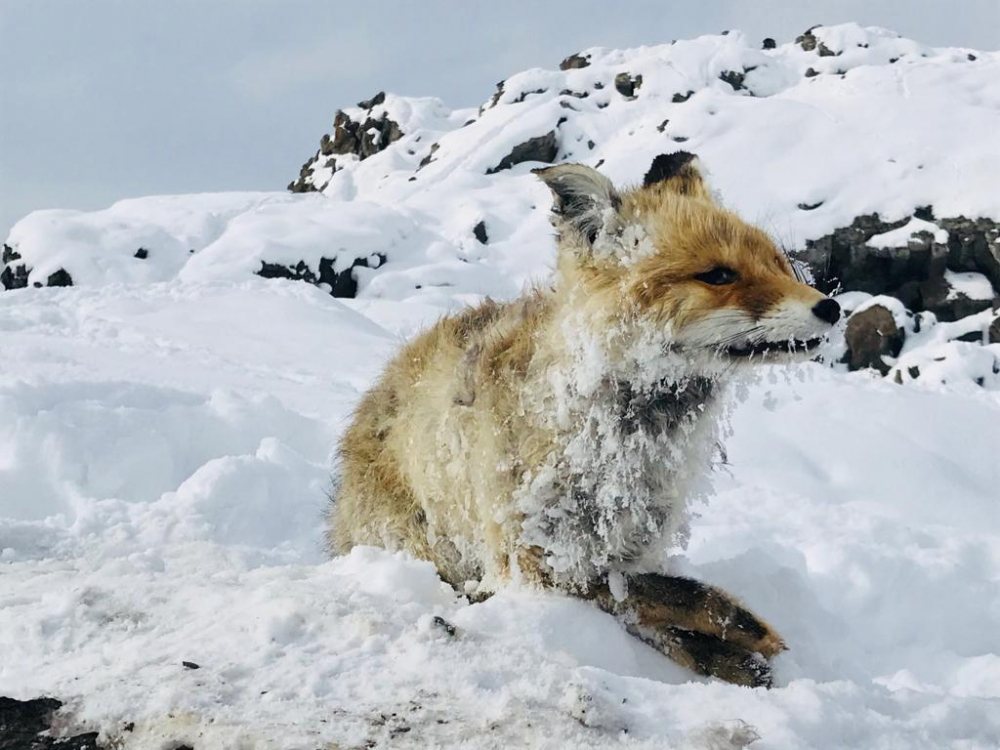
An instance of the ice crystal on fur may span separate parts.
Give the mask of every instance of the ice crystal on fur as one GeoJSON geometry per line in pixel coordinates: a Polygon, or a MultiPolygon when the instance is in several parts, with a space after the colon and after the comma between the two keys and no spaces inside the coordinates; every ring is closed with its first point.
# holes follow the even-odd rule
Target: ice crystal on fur
{"type": "Polygon", "coordinates": [[[553,428],[561,431],[560,450],[551,453],[541,470],[527,476],[516,492],[517,505],[525,515],[521,542],[544,549],[547,563],[557,577],[581,588],[610,570],[651,570],[663,568],[667,548],[681,538],[686,527],[686,502],[698,496],[722,427],[720,396],[723,385],[718,376],[707,376],[692,369],[692,361],[671,351],[667,335],[648,335],[622,349],[613,342],[624,334],[609,330],[601,340],[571,318],[563,325],[572,354],[568,367],[552,372],[553,428]],[[618,350],[619,358],[612,357],[608,350],[618,350]]]}

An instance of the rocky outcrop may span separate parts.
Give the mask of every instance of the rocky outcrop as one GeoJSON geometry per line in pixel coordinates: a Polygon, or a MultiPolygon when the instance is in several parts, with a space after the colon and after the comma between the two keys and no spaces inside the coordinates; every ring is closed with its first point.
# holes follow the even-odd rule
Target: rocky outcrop
{"type": "MultiPolygon", "coordinates": [[[[807,241],[805,249],[794,254],[812,268],[818,288],[825,292],[856,291],[893,296],[901,301],[910,311],[933,311],[939,320],[952,321],[989,308],[991,300],[970,298],[952,289],[945,277],[945,272],[976,272],[984,275],[996,290],[1000,290],[1000,223],[986,218],[971,219],[961,216],[935,220],[931,206],[915,211],[914,216],[892,221],[883,220],[877,213],[859,216],[849,225],[818,239],[807,241]],[[897,246],[877,247],[868,243],[875,237],[906,226],[913,219],[932,222],[934,226],[947,232],[947,242],[938,242],[931,231],[918,231],[897,246]]],[[[800,206],[810,210],[816,206],[800,206]]]]}
{"type": "Polygon", "coordinates": [[[62,287],[73,286],[72,278],[68,272],[63,269],[59,269],[48,276],[44,285],[38,281],[32,282],[30,278],[31,270],[26,264],[17,262],[22,259],[20,254],[8,245],[4,243],[1,259],[3,267],[0,273],[0,285],[5,290],[11,290],[25,288],[31,284],[38,289],[43,286],[54,287],[62,287]]]}
{"type": "Polygon", "coordinates": [[[358,284],[354,269],[359,267],[368,268],[378,268],[386,262],[386,255],[379,254],[371,257],[354,259],[350,267],[339,272],[335,271],[335,259],[325,258],[321,259],[317,269],[310,268],[304,261],[300,261],[294,266],[290,266],[262,261],[258,275],[264,278],[279,278],[302,281],[327,289],[333,297],[352,298],[356,296],[358,284]]]}
{"type": "Polygon", "coordinates": [[[317,186],[314,176],[318,166],[328,167],[333,175],[337,170],[336,155],[354,155],[361,161],[381,151],[403,136],[398,123],[391,119],[385,111],[375,112],[385,104],[386,92],[380,92],[372,98],[359,103],[358,107],[367,112],[364,120],[356,120],[343,110],[337,110],[333,125],[333,135],[325,134],[321,138],[319,151],[301,167],[298,179],[287,185],[291,192],[311,192],[324,189],[326,182],[317,186]]]}

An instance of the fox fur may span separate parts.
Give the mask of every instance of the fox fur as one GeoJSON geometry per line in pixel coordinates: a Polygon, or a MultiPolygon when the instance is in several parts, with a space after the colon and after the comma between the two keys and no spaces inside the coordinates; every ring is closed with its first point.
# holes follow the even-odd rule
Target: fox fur
{"type": "Polygon", "coordinates": [[[801,281],[789,261],[765,233],[718,205],[706,186],[695,157],[684,152],[656,157],[642,185],[620,190],[593,168],[569,163],[535,171],[554,194],[553,223],[559,235],[555,280],[506,303],[488,301],[442,320],[404,346],[360,404],[339,445],[339,474],[329,515],[328,548],[337,555],[361,544],[403,550],[435,564],[443,579],[461,589],[489,593],[513,581],[586,595],[621,617],[633,631],[695,669],[746,684],[758,684],[738,668],[718,667],[732,646],[770,656],[782,648],[780,637],[723,593],[684,579],[660,578],[665,548],[684,532],[687,502],[700,491],[721,433],[724,385],[732,374],[755,363],[801,358],[829,329],[839,312],[835,303],[801,281]],[[720,605],[745,614],[753,635],[741,641],[710,621],[728,616],[711,608],[720,605]],[[629,602],[629,586],[642,601],[629,602]],[[715,645],[690,641],[705,636],[715,645]]]}

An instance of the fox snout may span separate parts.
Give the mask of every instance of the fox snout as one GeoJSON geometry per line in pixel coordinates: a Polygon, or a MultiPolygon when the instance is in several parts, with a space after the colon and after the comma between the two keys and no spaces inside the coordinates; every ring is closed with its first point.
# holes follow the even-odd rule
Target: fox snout
{"type": "Polygon", "coordinates": [[[828,324],[833,325],[840,319],[841,313],[840,305],[833,299],[828,297],[819,301],[812,307],[812,311],[815,316],[828,324]]]}

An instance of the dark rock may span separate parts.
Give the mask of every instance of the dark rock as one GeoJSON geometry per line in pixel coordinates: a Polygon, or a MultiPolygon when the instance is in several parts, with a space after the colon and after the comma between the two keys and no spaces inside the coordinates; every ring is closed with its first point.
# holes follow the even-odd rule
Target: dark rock
{"type": "Polygon", "coordinates": [[[577,92],[570,89],[564,89],[560,91],[560,95],[569,96],[580,99],[587,98],[590,94],[587,92],[577,92]]]}
{"type": "Polygon", "coordinates": [[[322,157],[352,154],[363,160],[383,150],[403,136],[400,126],[384,112],[377,118],[371,115],[373,108],[383,104],[385,100],[385,92],[380,92],[372,98],[359,103],[359,107],[368,110],[368,116],[359,122],[354,120],[341,109],[336,113],[333,125],[333,135],[325,134],[321,138],[319,152],[301,167],[298,179],[289,184],[288,189],[294,193],[310,192],[323,189],[326,185],[316,186],[311,178],[320,162],[325,166],[337,171],[336,159],[322,157]]]}
{"type": "Polygon", "coordinates": [[[542,88],[538,89],[530,90],[526,91],[522,91],[515,99],[511,101],[512,104],[516,104],[524,102],[528,96],[532,95],[536,95],[546,93],[547,89],[542,88]]]}
{"type": "Polygon", "coordinates": [[[968,61],[973,61],[977,60],[977,56],[971,53],[970,52],[967,56],[968,61]]]}
{"type": "Polygon", "coordinates": [[[200,669],[200,665],[194,662],[190,661],[182,661],[182,666],[190,670],[196,670],[200,669]]]}
{"type": "Polygon", "coordinates": [[[919,367],[915,366],[911,366],[906,369],[908,373],[912,379],[918,379],[920,376],[920,372],[919,367]]]}
{"type": "Polygon", "coordinates": [[[482,244],[488,244],[489,240],[485,222],[481,220],[473,227],[473,233],[476,239],[482,244]]]}
{"type": "Polygon", "coordinates": [[[137,259],[143,260],[147,259],[149,255],[149,251],[145,248],[138,248],[133,257],[137,259]]]}
{"type": "Polygon", "coordinates": [[[1,255],[0,253],[0,263],[5,265],[21,259],[21,255],[10,246],[5,243],[4,242],[1,255]]]}
{"type": "Polygon", "coordinates": [[[555,131],[553,130],[543,135],[532,138],[518,145],[493,168],[487,170],[487,174],[492,174],[507,169],[524,162],[535,161],[545,163],[553,163],[558,153],[558,145],[555,131]]]}
{"type": "Polygon", "coordinates": [[[982,343],[983,339],[983,332],[978,330],[973,330],[955,337],[949,340],[971,343],[982,343]]]}
{"type": "Polygon", "coordinates": [[[804,211],[811,211],[816,209],[823,205],[824,201],[820,201],[812,204],[801,203],[797,204],[797,208],[804,211]]]}
{"type": "Polygon", "coordinates": [[[572,69],[578,69],[588,67],[590,64],[588,57],[576,53],[569,56],[560,63],[559,68],[564,71],[572,69]]]}
{"type": "Polygon", "coordinates": [[[819,75],[818,71],[811,67],[810,67],[805,71],[804,76],[808,78],[814,77],[819,75]]]}
{"type": "Polygon", "coordinates": [[[350,268],[338,272],[334,270],[335,259],[320,258],[318,273],[308,266],[303,260],[292,266],[262,262],[262,267],[256,274],[264,278],[283,278],[318,285],[325,284],[329,286],[331,296],[342,298],[352,298],[356,296],[358,285],[354,270],[359,267],[370,268],[379,268],[388,260],[384,254],[375,254],[376,261],[373,266],[367,257],[354,259],[350,268]]]}
{"type": "Polygon", "coordinates": [[[627,72],[616,74],[614,81],[614,85],[617,91],[625,97],[631,99],[635,99],[635,92],[642,86],[642,75],[633,76],[627,72]]]}
{"type": "Polygon", "coordinates": [[[370,110],[379,105],[384,104],[386,96],[385,91],[380,91],[370,99],[359,102],[357,106],[363,109],[370,110]]]}
{"type": "Polygon", "coordinates": [[[990,325],[987,334],[987,342],[990,344],[1000,344],[1000,316],[999,318],[994,319],[990,325]]]}
{"type": "Polygon", "coordinates": [[[0,284],[6,290],[10,290],[26,288],[29,282],[29,272],[27,268],[23,263],[15,266],[11,265],[7,265],[0,273],[0,284]]]}
{"type": "Polygon", "coordinates": [[[63,269],[60,269],[48,276],[46,284],[49,287],[69,287],[73,285],[72,279],[69,273],[63,269]]]}
{"type": "Polygon", "coordinates": [[[433,161],[433,157],[440,147],[438,143],[435,143],[431,145],[429,153],[420,161],[417,171],[427,166],[433,161]]]}
{"type": "Polygon", "coordinates": [[[984,274],[996,291],[1000,292],[1000,222],[985,218],[969,219],[963,216],[939,219],[936,224],[949,232],[948,249],[948,266],[953,271],[972,271],[984,274]]]}
{"type": "Polygon", "coordinates": [[[814,26],[795,39],[795,43],[799,44],[802,49],[808,52],[817,51],[820,57],[831,56],[835,56],[839,54],[832,51],[823,44],[812,32],[820,26],[814,26]]]}
{"type": "Polygon", "coordinates": [[[719,74],[719,79],[727,83],[736,91],[744,90],[746,88],[744,84],[745,78],[745,73],[731,70],[727,70],[719,74]]]}
{"type": "Polygon", "coordinates": [[[694,94],[694,90],[688,90],[685,94],[675,93],[672,98],[672,103],[683,103],[689,100],[692,95],[694,94]]]}
{"type": "Polygon", "coordinates": [[[891,313],[885,306],[874,305],[859,313],[855,313],[848,319],[845,335],[847,350],[845,358],[851,371],[867,368],[874,368],[884,376],[892,369],[882,358],[886,356],[896,358],[901,350],[904,339],[904,333],[897,325],[891,313]]]}
{"type": "MultiPolygon", "coordinates": [[[[904,247],[886,248],[871,248],[866,243],[873,237],[903,226],[909,222],[909,217],[890,222],[882,220],[876,213],[857,217],[851,224],[819,239],[806,241],[806,248],[794,254],[812,268],[818,288],[828,293],[838,289],[895,296],[911,311],[932,311],[943,321],[952,321],[989,308],[989,300],[973,300],[961,294],[955,295],[945,279],[944,271],[977,272],[986,276],[995,289],[1000,289],[1000,223],[987,219],[970,220],[964,217],[936,219],[935,223],[950,234],[947,244],[938,243],[930,232],[916,232],[904,247]]],[[[933,206],[918,208],[919,215],[933,217],[933,206]]]]}
{"type": "Polygon", "coordinates": [[[762,47],[764,50],[768,50],[775,49],[777,45],[776,46],[776,41],[772,38],[768,38],[763,39],[762,47]]]}
{"type": "MultiPolygon", "coordinates": [[[[496,90],[490,101],[488,108],[492,109],[497,105],[505,90],[505,81],[501,81],[496,84],[496,90]]],[[[481,107],[478,114],[482,115],[483,111],[481,107]]]]}
{"type": "Polygon", "coordinates": [[[103,746],[98,743],[98,733],[92,732],[65,737],[38,735],[51,729],[54,714],[63,705],[60,701],[50,698],[40,698],[24,701],[15,700],[7,697],[0,697],[0,750],[100,750],[103,746]]]}

